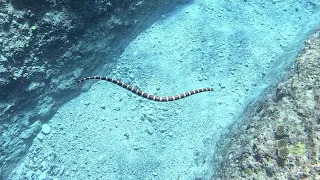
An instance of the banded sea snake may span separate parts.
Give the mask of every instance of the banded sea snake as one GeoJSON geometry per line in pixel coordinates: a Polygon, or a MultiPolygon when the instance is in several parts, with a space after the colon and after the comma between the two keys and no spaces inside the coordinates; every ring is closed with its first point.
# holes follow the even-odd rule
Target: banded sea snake
{"type": "Polygon", "coordinates": [[[162,96],[164,97],[149,94],[143,91],[128,84],[122,82],[118,80],[106,77],[98,76],[90,76],[92,77],[87,77],[79,80],[74,84],[77,84],[84,81],[92,79],[104,80],[112,83],[122,87],[128,90],[137,95],[150,100],[164,102],[178,100],[192,95],[195,94],[207,91],[214,91],[214,89],[212,88],[203,88],[190,91],[180,94],[172,96],[162,96]]]}

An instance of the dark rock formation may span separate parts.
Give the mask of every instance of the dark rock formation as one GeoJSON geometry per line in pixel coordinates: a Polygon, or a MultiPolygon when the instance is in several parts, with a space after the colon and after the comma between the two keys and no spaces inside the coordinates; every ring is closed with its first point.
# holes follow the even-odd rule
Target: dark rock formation
{"type": "Polygon", "coordinates": [[[85,74],[88,75],[102,68],[106,64],[110,64],[114,61],[131,39],[159,18],[163,14],[171,10],[180,4],[186,3],[190,0],[116,0],[94,1],[82,0],[78,1],[68,0],[14,0],[10,1],[0,0],[0,115],[1,147],[0,152],[1,172],[0,176],[5,178],[10,171],[23,156],[43,123],[50,117],[61,104],[76,96],[77,92],[69,86],[85,74]]]}

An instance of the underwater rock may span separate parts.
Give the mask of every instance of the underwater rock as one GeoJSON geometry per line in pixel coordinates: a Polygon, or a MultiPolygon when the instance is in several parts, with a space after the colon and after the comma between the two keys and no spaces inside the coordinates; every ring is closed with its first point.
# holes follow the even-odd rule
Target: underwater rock
{"type": "Polygon", "coordinates": [[[42,127],[42,132],[45,134],[49,134],[51,131],[51,127],[47,124],[43,124],[42,127]]]}
{"type": "Polygon", "coordinates": [[[283,160],[286,160],[289,154],[289,149],[286,147],[281,147],[283,148],[279,148],[278,151],[278,157],[283,160]]]}
{"type": "Polygon", "coordinates": [[[41,142],[44,138],[44,137],[42,133],[39,133],[37,136],[37,137],[41,142]]]}
{"type": "Polygon", "coordinates": [[[27,129],[21,133],[20,137],[23,139],[28,139],[34,136],[36,132],[40,129],[41,124],[40,121],[36,121],[36,122],[32,124],[29,128],[30,129],[27,129]]]}
{"type": "Polygon", "coordinates": [[[276,135],[280,137],[285,136],[287,135],[287,131],[285,126],[281,125],[280,124],[277,128],[276,135]]]}
{"type": "MultiPolygon", "coordinates": [[[[64,103],[77,96],[79,93],[70,93],[80,88],[70,86],[76,79],[92,72],[97,68],[106,63],[105,59],[114,59],[107,63],[112,64],[116,58],[136,35],[155,22],[161,15],[171,11],[179,5],[189,2],[191,0],[160,0],[100,1],[83,0],[79,1],[51,0],[17,0],[7,1],[1,0],[0,5],[0,51],[0,122],[5,128],[0,132],[9,136],[5,141],[1,158],[4,162],[0,174],[5,179],[25,155],[36,132],[30,129],[31,124],[40,117],[44,122],[64,103]],[[41,102],[49,96],[53,99],[48,103],[40,107],[41,102]],[[19,119],[24,116],[30,124],[22,124],[19,119]],[[104,39],[98,43],[97,39],[104,39]]],[[[24,179],[20,177],[12,179],[24,179]]]]}
{"type": "MultiPolygon", "coordinates": [[[[269,89],[263,97],[252,105],[242,114],[243,119],[236,121],[239,122],[230,127],[234,131],[221,137],[219,143],[220,151],[216,155],[216,159],[221,161],[215,174],[211,179],[254,179],[258,177],[262,179],[268,179],[275,177],[282,179],[320,179],[319,173],[320,141],[320,104],[319,100],[320,78],[320,29],[315,32],[310,40],[306,40],[304,48],[296,59],[292,70],[279,82],[269,89]],[[249,137],[259,137],[251,140],[254,142],[251,150],[246,148],[241,147],[236,143],[231,143],[225,140],[229,138],[239,139],[240,142],[249,137]],[[250,124],[250,128],[256,131],[240,128],[250,124]],[[229,162],[236,162],[235,166],[231,166],[229,162]],[[235,155],[230,159],[228,155],[232,153],[235,155]]],[[[245,146],[244,142],[241,146],[245,146]]]]}
{"type": "Polygon", "coordinates": [[[284,139],[282,139],[278,141],[278,148],[284,148],[288,147],[288,144],[286,140],[284,139]]]}

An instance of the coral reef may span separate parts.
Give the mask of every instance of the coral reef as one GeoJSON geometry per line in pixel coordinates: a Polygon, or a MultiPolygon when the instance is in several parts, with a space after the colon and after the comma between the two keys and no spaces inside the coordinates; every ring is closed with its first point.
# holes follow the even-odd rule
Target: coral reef
{"type": "Polygon", "coordinates": [[[320,165],[319,161],[320,157],[320,105],[319,99],[320,89],[320,30],[317,30],[310,39],[305,42],[305,46],[297,58],[288,74],[277,84],[269,89],[262,98],[258,101],[249,105],[246,112],[242,116],[243,121],[230,127],[230,129],[221,139],[219,143],[221,149],[213,159],[221,161],[220,168],[211,179],[268,179],[272,178],[283,179],[320,179],[320,165]],[[245,144],[238,140],[240,138],[247,139],[251,139],[252,144],[245,144]]]}
{"type": "Polygon", "coordinates": [[[293,155],[298,156],[300,157],[304,155],[304,154],[307,150],[306,149],[306,145],[300,142],[299,142],[294,146],[290,147],[290,151],[293,155]]]}
{"type": "Polygon", "coordinates": [[[283,125],[279,125],[277,128],[276,133],[277,136],[281,137],[287,135],[287,131],[285,127],[283,125]]]}
{"type": "Polygon", "coordinates": [[[281,147],[283,148],[279,148],[278,151],[278,157],[282,160],[286,160],[289,154],[289,150],[288,147],[281,147]]]}

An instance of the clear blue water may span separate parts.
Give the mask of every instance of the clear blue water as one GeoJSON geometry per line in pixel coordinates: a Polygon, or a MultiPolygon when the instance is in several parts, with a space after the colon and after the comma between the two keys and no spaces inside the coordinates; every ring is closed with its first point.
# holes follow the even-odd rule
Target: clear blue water
{"type": "Polygon", "coordinates": [[[285,69],[294,59],[307,36],[320,25],[319,2],[303,1],[239,1],[195,0],[194,2],[166,15],[136,37],[126,48],[111,73],[106,74],[102,71],[100,75],[121,79],[151,94],[164,95],[173,95],[194,89],[205,87],[213,87],[216,91],[201,93],[178,101],[163,103],[150,101],[137,96],[116,85],[102,81],[97,82],[86,92],[64,105],[48,123],[52,130],[42,142],[34,141],[35,146],[42,144],[44,153],[54,152],[59,159],[58,166],[64,166],[66,173],[61,176],[65,179],[192,179],[199,177],[206,179],[212,175],[212,165],[210,160],[215,152],[217,140],[226,127],[234,122],[250,100],[258,98],[263,90],[285,73],[285,69]]]}

